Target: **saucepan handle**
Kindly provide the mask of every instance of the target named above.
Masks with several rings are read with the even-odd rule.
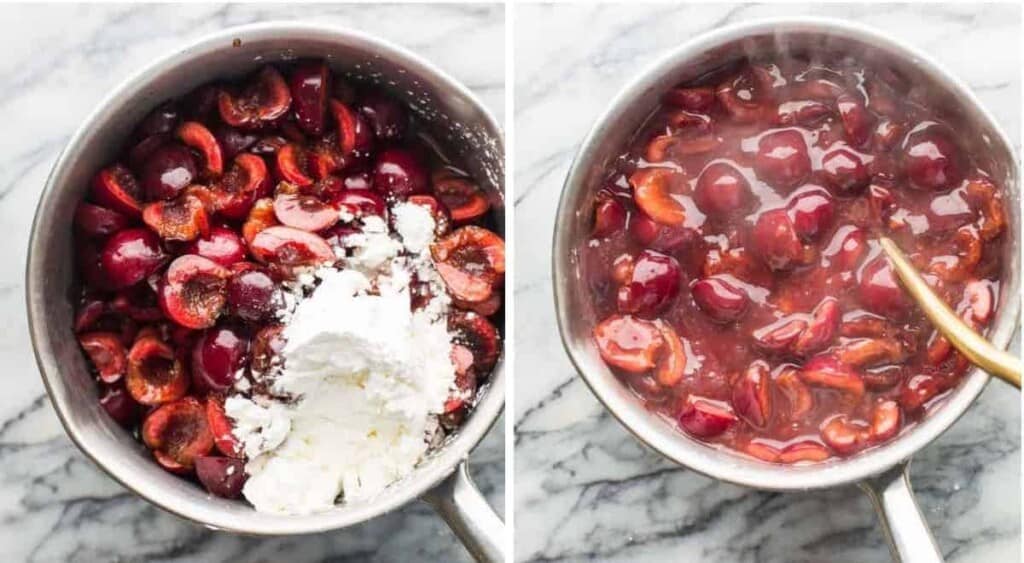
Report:
[[[468,473],[468,461],[462,461],[454,472],[425,495],[423,499],[432,505],[467,549],[479,563],[501,563],[505,561],[503,545],[504,541],[504,524],[474,484]]]
[[[942,563],[944,558],[916,501],[909,479],[909,460],[872,478],[862,481],[859,485],[872,501],[878,515],[888,542],[894,561],[902,563]]]

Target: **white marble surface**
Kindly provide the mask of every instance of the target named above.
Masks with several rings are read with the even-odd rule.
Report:
[[[1007,5],[842,6],[818,5],[541,5],[519,6],[515,18],[515,68],[517,275],[515,291],[517,327],[515,502],[517,560],[701,561],[707,563],[860,562],[889,560],[882,534],[865,496],[852,487],[814,494],[769,494],[723,484],[676,467],[640,446],[595,400],[567,360],[556,333],[552,309],[549,250],[554,209],[572,156],[597,115],[628,78],[668,48],[693,35],[735,21],[789,14],[831,15],[872,24],[930,52],[969,83],[1013,139],[1020,139],[1020,8]],[[911,472],[916,493],[948,561],[1020,562],[1020,395],[996,382],[953,429],[918,455]]]
[[[481,96],[501,121],[504,116],[504,8],[499,5],[402,6],[260,5],[90,5],[18,6],[0,5],[4,32],[0,38],[0,81],[6,93],[0,101],[0,219],[5,235],[0,252],[0,312],[5,320],[0,340],[4,387],[0,395],[0,561],[391,561],[469,561],[469,557],[444,524],[425,504],[415,503],[399,511],[343,531],[302,537],[258,539],[208,531],[164,512],[133,496],[88,462],[67,439],[46,398],[31,352],[25,315],[23,281],[28,232],[38,195],[61,147],[94,105],[117,83],[143,65],[201,35],[238,24],[279,19],[305,19],[354,27],[400,43],[446,69]],[[504,511],[504,454],[503,425],[500,421],[472,458],[474,475],[494,506]]]

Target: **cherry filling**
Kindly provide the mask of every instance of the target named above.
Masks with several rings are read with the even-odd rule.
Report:
[[[689,436],[772,463],[808,463],[852,455],[892,439],[920,419],[963,377],[970,365],[931,325],[906,294],[876,241],[883,235],[897,241],[932,286],[971,326],[984,331],[997,307],[1007,235],[1006,196],[987,167],[986,143],[968,133],[956,111],[924,105],[895,70],[842,57],[814,61],[763,58],[732,65],[671,89],[605,172],[586,214],[594,219],[590,237],[576,249],[596,318],[592,339],[602,359],[651,409],[674,421]],[[460,270],[466,287],[476,279]]]
[[[479,182],[438,151],[425,128],[401,102],[380,91],[351,87],[334,74],[325,60],[264,67],[238,81],[204,85],[180,99],[160,104],[136,126],[114,161],[96,172],[73,216],[76,263],[83,288],[74,319],[74,334],[96,378],[99,404],[117,424],[138,436],[162,468],[194,480],[213,495],[237,499],[246,480],[246,457],[223,406],[229,397],[267,391],[262,375],[281,366],[285,326],[275,321],[288,296],[283,289],[316,266],[341,264],[348,237],[361,232],[372,216],[397,230],[388,209],[403,202],[424,207],[435,220],[435,243],[430,250],[441,280],[410,279],[414,311],[445,291],[451,299],[448,321],[455,382],[439,416],[444,431],[454,431],[469,413],[502,352],[499,317],[504,279],[504,241],[489,228],[492,203]]]

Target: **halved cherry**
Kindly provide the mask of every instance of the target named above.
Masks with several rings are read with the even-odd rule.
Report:
[[[950,386],[943,379],[931,374],[919,374],[906,379],[900,387],[898,401],[906,412],[911,413],[919,412],[930,401],[948,388]]]
[[[277,359],[284,347],[285,341],[283,336],[284,326],[279,324],[268,324],[260,329],[253,338],[252,345],[252,351],[250,367],[257,374],[263,373],[276,363]]]
[[[627,223],[631,237],[645,247],[665,253],[675,253],[685,248],[699,238],[697,230],[683,227],[673,227],[659,223],[642,211],[636,210],[629,214]]]
[[[306,266],[312,266],[334,261],[336,256],[333,251],[323,238],[313,233],[286,226],[272,226],[257,233],[250,244],[250,251],[257,260],[266,263],[271,263],[287,267]]]
[[[715,162],[705,168],[698,179],[694,195],[694,202],[701,211],[710,215],[721,217],[746,209],[749,205],[752,198],[749,183],[739,170],[733,165],[723,162]]]
[[[107,208],[85,202],[81,202],[76,209],[74,217],[74,223],[81,233],[89,237],[103,238],[111,235],[127,227],[129,223],[129,217]]]
[[[336,120],[338,133],[338,142],[342,155],[348,155],[358,148],[363,148],[359,138],[359,120],[358,115],[342,102],[332,99],[330,102],[330,106]]]
[[[995,303],[995,298],[992,283],[986,280],[972,280],[965,284],[963,291],[963,297],[959,309],[963,308],[967,316],[979,325],[984,325],[990,320],[994,311]]]
[[[141,435],[144,442],[153,452],[158,462],[172,472],[190,471],[198,457],[208,454],[214,448],[214,437],[210,430],[202,404],[193,397],[186,397],[163,405],[149,414],[143,424]]]
[[[474,367],[474,354],[468,347],[457,343],[452,345],[450,357],[456,375],[453,389],[444,406],[444,413],[449,414],[460,410],[472,399],[477,387],[476,371]]]
[[[226,300],[226,284],[230,273],[226,268],[211,260],[202,256],[186,254],[178,257],[170,265],[161,282],[159,289],[160,306],[166,315],[180,325],[192,329],[201,329],[213,326],[221,312]]]
[[[826,460],[832,456],[827,449],[819,443],[809,440],[805,440],[787,446],[779,453],[778,462],[791,464],[801,462],[818,462]]]
[[[452,299],[452,304],[459,308],[474,312],[480,315],[487,317],[494,316],[503,304],[503,293],[499,290],[494,290],[489,298],[483,301],[477,302],[466,302],[456,299]]]
[[[265,161],[257,155],[246,153],[242,153],[235,157],[232,165],[227,172],[214,188],[213,193],[218,213],[230,219],[242,219],[248,214],[256,199],[262,196],[263,192],[269,184],[268,170]]]
[[[642,316],[651,316],[665,308],[679,294],[682,274],[681,266],[674,257],[650,250],[643,250],[633,262],[628,281],[620,287],[617,296],[618,311],[625,313],[638,314]]]
[[[942,190],[954,187],[964,178],[965,159],[961,150],[955,141],[952,133],[945,128],[932,124],[925,123],[910,132],[905,139],[903,145],[902,164],[912,187],[924,190]]]
[[[107,312],[107,306],[105,302],[100,299],[91,297],[84,297],[82,301],[76,310],[74,325],[73,324],[75,333],[82,333],[91,329]]]
[[[224,165],[221,147],[217,139],[205,125],[194,121],[188,121],[179,126],[176,132],[177,137],[186,145],[198,151],[203,157],[205,172],[208,177],[213,178],[219,177],[223,173]]]
[[[793,343],[806,331],[808,321],[794,316],[787,316],[754,331],[752,336],[756,344],[764,350],[777,353],[789,352],[792,348]]]
[[[127,370],[127,360],[126,353],[119,334],[107,332],[91,332],[78,336],[79,343],[88,356],[102,381],[108,384],[115,383],[123,377]]]
[[[860,338],[845,342],[833,352],[841,363],[854,367],[868,367],[886,364],[901,364],[907,355],[904,346],[894,338]]]
[[[125,381],[126,388],[134,400],[143,405],[154,406],[177,400],[185,396],[189,385],[189,377],[181,360],[167,343],[163,342],[154,330],[140,333],[128,354],[128,369]]]
[[[967,183],[965,194],[972,207],[980,212],[981,218],[978,230],[983,240],[990,241],[1000,236],[1005,229],[1007,222],[1007,214],[1002,194],[991,180],[987,178],[974,178]]]
[[[769,104],[772,98],[772,89],[773,77],[762,67],[752,66],[716,87],[716,95],[718,100],[734,120],[744,123],[752,123],[766,118]]]
[[[91,186],[91,197],[98,204],[131,217],[139,217],[141,213],[141,206],[139,202],[142,190],[138,181],[127,168],[119,164],[102,169],[93,179]]]
[[[105,276],[113,289],[122,289],[135,284],[157,271],[167,261],[167,256],[160,244],[158,236],[147,228],[131,228],[120,231],[108,239],[100,255],[100,265]]]
[[[813,100],[797,100],[784,102],[778,105],[774,120],[775,124],[783,126],[791,126],[795,125],[810,126],[815,125],[834,112],[828,104]]]
[[[247,478],[244,469],[244,460],[227,457],[215,456],[204,456],[197,456],[194,461],[196,475],[200,482],[211,494],[228,499],[235,499],[240,496]]]
[[[832,197],[823,189],[815,187],[808,187],[800,190],[791,197],[786,208],[794,229],[800,238],[807,241],[815,240],[830,228],[833,220],[835,206]]]
[[[117,423],[126,428],[133,428],[142,413],[142,407],[129,395],[122,382],[115,385],[105,385],[101,386],[100,404],[103,408]]]
[[[265,66],[259,73],[255,80],[244,88],[239,96],[235,97],[222,89],[218,94],[217,100],[219,112],[222,120],[229,125],[246,129],[257,128],[268,122],[276,120],[287,112],[292,102],[292,98],[287,84],[279,72],[271,66]]]
[[[243,237],[247,244],[251,247],[253,241],[258,233],[266,229],[279,224],[276,218],[273,205],[273,200],[269,198],[262,198],[254,203],[250,210],[241,230]]]
[[[746,312],[750,302],[750,298],[746,291],[729,275],[717,275],[698,280],[691,285],[691,293],[698,307],[714,320],[721,322],[732,322],[741,318]]]
[[[806,384],[799,377],[799,371],[791,366],[782,370],[775,380],[776,387],[781,390],[789,403],[788,416],[790,421],[801,421],[805,415],[812,411],[814,404],[813,394]]]
[[[314,181],[309,172],[309,167],[307,150],[294,143],[289,143],[281,148],[277,153],[276,160],[277,168],[283,179],[299,187],[304,187],[312,185]]]
[[[187,254],[195,254],[210,259],[225,267],[229,267],[234,264],[245,260],[246,250],[244,243],[235,231],[228,228],[215,226],[211,228],[208,234],[195,240],[183,250]]]
[[[878,257],[864,266],[860,271],[859,292],[860,301],[867,309],[878,314],[887,316],[898,315],[903,316],[909,311],[911,304],[904,294],[903,290],[888,260],[884,257]]]
[[[667,323],[663,321],[658,321],[657,326],[664,340],[665,348],[658,361],[654,376],[659,385],[666,387],[671,387],[675,385],[684,377],[687,361],[687,357],[683,343],[673,328]]]
[[[331,74],[327,65],[321,61],[315,62],[305,62],[298,65],[289,77],[290,90],[294,105],[296,120],[299,127],[312,136],[319,136],[323,134],[325,129],[325,116],[328,98],[332,88]]]
[[[238,372],[244,368],[248,361],[250,342],[247,336],[240,331],[226,326],[220,326],[206,330],[193,346],[191,357],[192,378],[198,389],[208,391],[225,392],[233,386],[237,378]]]
[[[434,193],[448,209],[452,219],[458,223],[473,221],[485,215],[490,208],[490,203],[482,191],[470,178],[456,174],[449,170],[444,169],[434,174],[432,180]]]
[[[680,226],[684,224],[686,219],[685,207],[671,195],[671,185],[674,173],[670,170],[663,168],[645,168],[634,173],[629,180],[634,189],[634,197],[638,207],[647,215],[660,224],[671,226]]]
[[[867,168],[858,155],[847,149],[841,148],[828,152],[822,159],[822,169],[830,186],[841,194],[856,194],[866,188],[870,181],[870,176]]]
[[[259,136],[251,132],[242,131],[224,124],[220,124],[213,127],[213,132],[221,149],[222,157],[223,160],[229,160],[252,147],[260,140]]]
[[[758,149],[754,162],[754,170],[759,178],[772,186],[786,190],[792,189],[801,183],[811,173],[811,164],[806,143],[803,135],[797,129],[784,129],[764,135],[758,142]]]
[[[664,337],[656,323],[627,315],[612,315],[601,322],[594,329],[594,338],[602,359],[609,365],[631,373],[645,373],[655,368],[664,346]]]
[[[755,361],[744,371],[733,385],[732,390],[731,404],[735,412],[752,426],[759,428],[764,428],[771,418],[772,408],[771,378],[768,365],[763,361]]]
[[[170,201],[164,200],[154,202],[145,206],[143,210],[143,221],[164,240],[191,241],[209,234],[209,219],[203,201],[192,195],[184,194],[178,198]]]
[[[839,272],[847,272],[854,271],[867,250],[866,234],[862,229],[849,225],[838,227],[832,239],[822,252],[822,257],[829,261],[825,265]]]
[[[649,142],[645,154],[646,161],[655,163],[663,162],[671,158],[684,157],[709,153],[718,147],[721,143],[721,139],[713,133],[693,135],[661,135],[654,138]]]
[[[286,226],[312,232],[320,231],[329,228],[339,220],[339,214],[336,208],[323,202],[314,196],[294,194],[281,194],[274,199],[274,212],[279,221]]]
[[[698,438],[707,439],[717,436],[723,433],[738,420],[732,409],[727,403],[691,396],[677,417],[680,425],[687,433]]]
[[[426,194],[429,189],[429,180],[425,165],[412,151],[402,148],[389,148],[378,153],[374,167],[374,188],[388,195],[403,197],[416,194]]]
[[[616,199],[610,198],[600,200],[595,206],[594,219],[594,226],[592,232],[592,236],[599,238],[607,237],[621,231],[626,227],[627,219],[627,212],[624,205]]]
[[[360,219],[367,216],[387,217],[387,203],[379,193],[369,190],[358,190],[344,189],[331,198],[331,205],[339,210],[334,212],[336,217],[340,215],[346,219]],[[423,198],[431,196],[412,196],[418,198]],[[424,199],[417,199],[422,203]]]
[[[792,350],[796,355],[806,356],[823,350],[829,346],[837,336],[842,315],[841,309],[838,300],[832,297],[826,297],[815,307],[804,331],[793,341]]]
[[[773,270],[786,270],[804,262],[804,249],[794,225],[786,209],[781,208],[767,211],[759,216],[752,231],[751,240],[754,248],[768,266]]]
[[[473,368],[477,374],[488,374],[496,363],[501,351],[500,337],[497,330],[492,323],[482,316],[472,312],[453,312],[448,319],[448,330],[453,336],[453,343],[462,345],[469,350],[473,358]]]
[[[505,245],[500,236],[484,228],[471,225],[460,228],[431,246],[431,253],[437,270],[453,297],[468,302],[479,302],[488,299],[495,288],[503,283],[505,268]]]
[[[663,97],[663,101],[667,104],[691,111],[706,111],[714,104],[716,95],[714,89],[710,87],[679,87],[669,90]]]
[[[124,290],[119,291],[109,303],[109,308],[111,312],[121,315],[142,323],[154,322],[163,320],[164,316],[162,311],[159,307],[157,297],[152,287],[148,284],[138,284]]]
[[[434,231],[435,237],[439,238],[444,236],[450,232],[452,220],[446,208],[435,197],[427,195],[413,195],[408,198],[407,202],[411,204],[418,205],[427,208],[433,218],[435,226]],[[383,198],[380,203],[384,205]],[[350,188],[349,191],[354,191]]]
[[[241,444],[233,434],[233,425],[225,412],[222,398],[217,395],[211,394],[206,399],[205,406],[207,421],[214,438],[216,449],[226,456],[237,458],[244,457]]]
[[[867,446],[870,438],[870,428],[866,425],[853,422],[845,415],[838,415],[830,418],[822,425],[820,433],[822,441],[838,454],[845,456],[853,454]]]
[[[893,400],[885,400],[875,405],[872,414],[871,429],[871,438],[877,442],[881,442],[891,439],[899,432],[902,422],[902,413],[899,404]]]
[[[806,362],[800,372],[800,376],[803,381],[811,385],[829,388],[848,393],[856,397],[863,396],[865,388],[863,379],[859,373],[849,366],[842,363],[832,355],[820,355],[812,358]]]
[[[870,137],[876,121],[874,115],[870,113],[858,99],[852,95],[844,93],[836,98],[836,105],[839,111],[848,143],[855,147],[863,146]]]

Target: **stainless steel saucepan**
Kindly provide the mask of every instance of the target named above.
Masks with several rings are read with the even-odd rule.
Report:
[[[256,512],[248,503],[212,497],[195,485],[168,474],[155,464],[144,447],[115,424],[99,407],[95,384],[71,330],[78,285],[74,269],[72,215],[96,170],[108,163],[136,122],[163,100],[184,94],[204,82],[248,73],[264,64],[304,57],[325,58],[337,74],[355,82],[376,83],[410,104],[432,134],[469,168],[491,198],[499,231],[504,232],[504,151],[501,130],[491,114],[470,91],[433,65],[406,50],[360,32],[334,27],[293,23],[266,23],[225,30],[204,38],[155,63],[116,87],[75,133],[57,161],[40,198],[31,235],[26,276],[28,318],[37,361],[53,404],[70,438],[93,461],[124,486],[167,511],[212,528],[257,535],[296,534],[328,531],[354,525],[422,498],[435,507],[474,556],[483,561],[502,561],[504,526],[471,481],[466,466],[468,455],[503,412],[505,377],[502,361],[498,364],[476,408],[460,430],[418,466],[412,475],[389,488],[372,502],[338,506],[327,512],[306,516],[283,516]]]
[[[632,81],[621,91],[585,138],[566,180],[557,214],[553,253],[553,278],[558,321],[564,344],[573,363],[597,397],[636,437],[672,461],[713,478],[759,489],[779,491],[806,491],[856,483],[873,499],[895,559],[907,562],[939,562],[943,558],[914,499],[907,472],[910,458],[946,430],[969,408],[989,380],[989,375],[975,368],[928,417],[890,442],[847,459],[806,466],[785,466],[753,460],[688,439],[662,419],[644,409],[637,397],[620,383],[600,358],[590,336],[595,322],[583,284],[578,246],[588,235],[591,224],[589,202],[601,183],[603,171],[670,87],[749,54],[773,52],[849,54],[862,60],[891,65],[917,84],[927,84],[938,103],[948,103],[960,108],[967,133],[985,140],[992,173],[1016,203],[1020,198],[1018,167],[1009,139],[964,83],[921,52],[877,31],[842,21],[812,18],[787,19],[738,24],[699,36],[671,51]],[[1011,216],[999,307],[988,338],[1001,349],[1007,346],[1020,318],[1020,211],[1017,203],[1007,206]]]

